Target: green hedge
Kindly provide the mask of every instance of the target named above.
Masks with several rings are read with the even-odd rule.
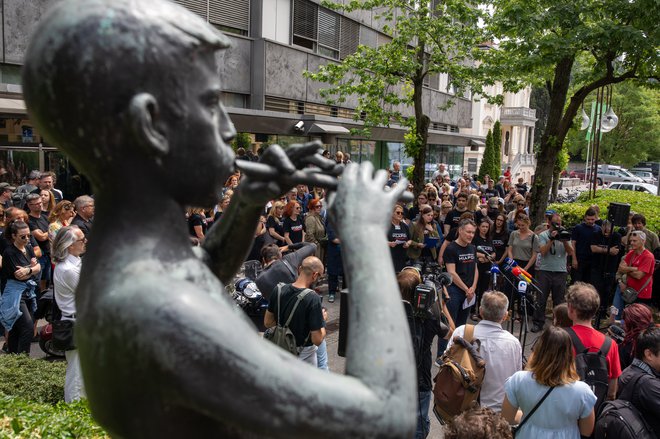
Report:
[[[106,438],[110,437],[93,420],[85,400],[67,404],[62,401],[54,405],[29,401],[13,396],[0,395],[0,438],[51,438],[55,439],[68,438]]]
[[[660,197],[645,193],[620,190],[598,190],[596,194],[596,198],[592,200],[588,199],[588,193],[584,193],[579,196],[576,202],[572,203],[554,203],[548,207],[557,211],[562,217],[565,226],[570,227],[578,224],[583,221],[584,214],[588,207],[593,204],[597,204],[600,209],[600,218],[607,218],[607,211],[609,204],[613,202],[620,203],[627,203],[631,205],[631,212],[640,213],[644,215],[646,219],[648,229],[657,233],[660,231]]]
[[[108,437],[104,430],[95,423],[91,416],[86,400],[68,404],[63,401],[66,363],[61,361],[51,362],[40,359],[33,359],[23,355],[0,355],[0,438],[103,438]]]

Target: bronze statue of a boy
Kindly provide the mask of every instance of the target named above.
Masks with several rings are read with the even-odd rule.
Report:
[[[77,338],[86,389],[94,418],[115,437],[141,437],[406,438],[414,432],[416,397],[415,371],[409,333],[397,289],[385,236],[390,211],[406,185],[384,193],[385,175],[368,165],[349,165],[342,176],[331,210],[343,240],[345,260],[352,291],[346,375],[325,374],[262,339],[223,292],[223,285],[243,262],[264,203],[293,185],[291,176],[315,157],[316,145],[283,150],[273,145],[261,160],[278,175],[272,182],[245,177],[219,227],[213,228],[200,254],[193,253],[187,237],[183,205],[213,206],[222,184],[234,167],[234,154],[227,144],[236,133],[220,101],[221,85],[216,66],[216,52],[227,47],[229,39],[194,14],[166,0],[64,0],[55,2],[33,33],[24,65],[24,93],[31,118],[46,138],[58,147],[90,178],[96,193],[96,219],[77,294]]]

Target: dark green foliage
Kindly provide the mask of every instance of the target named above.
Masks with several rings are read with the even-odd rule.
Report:
[[[62,362],[51,362],[29,358],[25,355],[0,355],[0,393],[15,396],[27,400],[43,403],[55,404],[64,399],[64,383],[66,364]]]
[[[243,148],[246,150],[251,149],[252,141],[251,137],[249,133],[238,133],[234,139],[231,144],[231,145],[235,152],[238,148]]]
[[[491,177],[495,179],[500,175],[501,164],[502,158],[501,150],[502,146],[502,133],[501,124],[499,120],[495,122],[493,129],[493,143],[494,147],[492,151],[493,157],[492,159],[494,164],[497,164],[498,172],[494,174],[490,174]]]
[[[0,355],[0,418],[0,438],[107,438],[107,434],[92,419],[86,400],[68,404],[63,401],[66,362],[52,362],[30,358],[24,355]]]
[[[564,226],[571,227],[582,222],[585,213],[588,207],[596,203],[600,209],[600,218],[607,218],[607,211],[609,204],[613,202],[620,203],[627,203],[631,205],[631,212],[640,213],[646,217],[648,229],[655,232],[660,232],[660,197],[646,193],[618,190],[598,190],[595,199],[589,200],[587,192],[581,194],[576,202],[572,203],[558,203],[552,204],[549,208],[556,210],[562,217]]]
[[[501,173],[500,156],[500,152],[496,147],[494,141],[494,133],[489,129],[486,139],[486,146],[484,151],[481,165],[478,173],[480,181],[484,181],[485,174],[496,180]],[[500,142],[501,140],[501,133],[500,135]]]
[[[105,438],[109,437],[102,428],[97,425],[92,418],[86,400],[68,404],[61,401],[55,405],[33,402],[13,396],[0,395],[0,438],[45,438],[59,439],[64,438]]]

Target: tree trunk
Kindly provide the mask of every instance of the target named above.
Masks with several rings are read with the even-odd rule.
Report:
[[[428,132],[430,124],[430,118],[424,112],[422,98],[424,71],[424,44],[420,44],[417,54],[418,58],[418,69],[413,84],[413,99],[415,119],[415,133],[419,141],[419,148],[414,157],[414,163],[413,182],[415,195],[420,194],[424,187],[426,158],[427,150]]]
[[[530,211],[531,219],[534,226],[542,223],[548,203],[548,198],[551,188],[556,161],[568,129],[566,122],[562,123],[569,85],[572,66],[574,61],[573,56],[560,60],[555,68],[553,83],[550,92],[550,106],[546,128],[542,137],[539,151],[537,155],[537,163],[532,191],[532,197]]]
[[[560,180],[560,172],[555,171],[553,174],[553,177],[551,194],[550,198],[551,202],[555,202],[557,199],[559,182]]]

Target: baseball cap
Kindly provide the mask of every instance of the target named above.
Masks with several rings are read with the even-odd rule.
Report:
[[[2,182],[1,184],[0,182],[0,190],[9,190],[13,191],[17,188],[13,186],[6,182]]]

